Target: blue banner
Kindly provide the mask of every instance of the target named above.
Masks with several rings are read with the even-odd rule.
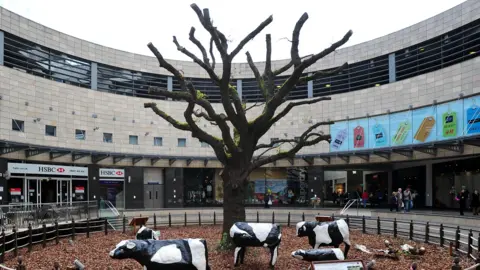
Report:
[[[368,144],[370,148],[379,148],[386,147],[390,145],[389,132],[389,120],[388,115],[379,115],[381,116],[376,116],[368,118],[368,122],[369,136]]]
[[[464,128],[463,133],[465,136],[474,135],[480,133],[480,97],[476,96],[478,97],[473,97],[464,99],[464,108],[463,106],[464,112]]]
[[[412,144],[412,111],[410,110],[408,111],[393,113],[389,115],[390,123],[390,132],[391,146],[398,146]]]
[[[265,188],[271,192],[272,194],[276,194],[283,193],[284,191],[287,187],[287,180],[283,179],[266,179],[260,180],[262,179],[258,179],[256,180],[255,181],[255,193],[260,194],[265,194]]]
[[[437,114],[436,113],[436,106],[430,106],[421,108],[412,111],[412,115],[413,129],[412,127],[413,135],[413,143],[423,143],[435,141],[437,140],[436,123]]]
[[[330,133],[331,137],[330,150],[331,152],[342,151],[346,151],[349,149],[348,132],[349,124],[348,126],[348,121],[339,121],[341,122],[336,122],[332,125],[330,127]]]
[[[446,140],[455,138],[459,136],[463,136],[464,128],[463,100],[457,100],[450,102],[446,103],[437,105],[436,108],[437,113],[436,124],[437,140]]]
[[[368,118],[363,118],[359,119],[356,119],[348,121],[348,134],[349,150],[359,150],[368,148],[369,143],[368,139],[369,133]]]

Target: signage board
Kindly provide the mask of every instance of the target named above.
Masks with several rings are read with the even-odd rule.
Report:
[[[21,195],[21,188],[10,188],[10,194],[13,195]]]
[[[86,167],[63,166],[59,165],[41,164],[36,164],[14,163],[8,163],[8,169],[9,173],[14,174],[27,174],[50,175],[54,175],[77,176],[83,176],[88,177],[88,168]]]
[[[85,193],[85,188],[80,186],[76,186],[78,187],[75,187],[75,193]]]
[[[114,169],[102,168],[100,169],[99,170],[99,177],[102,178],[124,178],[125,176],[125,174],[124,169]]]

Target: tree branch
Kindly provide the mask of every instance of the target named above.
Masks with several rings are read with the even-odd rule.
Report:
[[[207,53],[205,48],[197,38],[196,40],[195,33],[196,29],[193,27],[191,27],[191,29],[189,33],[189,40],[196,45],[201,52],[203,57],[203,61],[207,66],[211,67]]]
[[[310,76],[305,76],[300,78],[297,84],[303,84],[308,82],[309,81],[324,77],[331,76],[337,74],[347,68],[348,68],[348,63],[344,63],[343,65],[334,69],[326,71],[317,71],[313,74]]]
[[[279,145],[275,145],[270,147],[264,147],[269,149],[266,149],[261,153],[255,157],[254,162],[261,159],[265,154],[274,149],[281,147],[284,143],[279,143]]]
[[[294,30],[292,34],[291,57],[292,62],[295,67],[299,66],[301,63],[301,59],[299,55],[299,48],[298,50],[299,44],[299,38],[301,30],[304,24],[308,19],[308,14],[304,13],[297,22],[294,28]]]
[[[208,73],[210,77],[214,82],[218,84],[220,80],[219,78],[214,71],[210,66],[208,63],[208,58],[206,58],[207,62],[207,63],[204,62],[184,47],[180,45],[176,37],[174,35],[173,37],[173,41],[176,46],[178,51],[182,52],[182,53],[190,58],[196,63],[200,66]],[[199,45],[203,48],[201,44]]]
[[[318,97],[320,98],[309,99],[301,101],[295,102],[290,102],[283,110],[270,120],[271,125],[272,124],[275,123],[289,113],[293,108],[298,106],[314,104],[319,102],[327,100],[331,100],[331,97]]]
[[[210,34],[216,46],[222,57],[222,60],[226,60],[226,59],[228,55],[227,51],[228,45],[227,41],[224,35],[214,27],[213,28],[212,22],[210,18],[209,10],[204,8],[203,13],[200,9],[196,4],[191,4],[191,7],[197,15],[199,19],[199,20],[203,26]]]
[[[215,69],[215,63],[216,65],[215,58],[213,50],[213,44],[214,42],[212,36],[210,39],[210,48],[209,50],[212,61],[212,66],[211,64],[212,69]]]
[[[183,75],[174,67],[163,58],[163,57],[156,47],[151,43],[151,42],[147,44],[148,48],[150,49],[157,59],[159,63],[160,67],[164,68],[175,76],[179,81],[180,86],[183,91],[187,91],[187,88],[184,79]]]
[[[156,103],[145,103],[144,106],[144,108],[150,108],[159,116],[168,122],[173,126],[178,129],[186,131],[193,131],[187,123],[182,123],[176,120],[167,114],[162,110],[161,110],[158,108]]]
[[[280,139],[271,142],[267,144],[260,144],[255,147],[255,150],[258,150],[264,148],[277,147],[280,146],[276,144],[291,143],[297,143],[298,141],[294,139]]]
[[[248,110],[255,108],[253,107],[258,107],[263,105],[266,103],[261,102],[263,103],[255,103],[249,107],[248,106],[245,110],[245,112],[250,111]]]
[[[288,64],[273,72],[274,76],[277,76],[281,74],[289,69],[293,66],[293,61],[290,61]]]
[[[266,100],[268,101],[274,94],[275,88],[274,79],[274,75],[271,68],[271,56],[272,52],[271,41],[271,35],[267,33],[266,38],[266,57],[265,68],[263,76],[265,78],[266,84],[265,86],[266,90]]]
[[[267,98],[266,93],[265,85],[264,83],[264,79],[261,75],[252,58],[249,52],[249,51],[246,52],[247,60],[247,61],[254,75],[257,82],[259,88],[264,96],[264,98]]]
[[[249,41],[253,39],[267,26],[273,21],[273,16],[271,15],[264,21],[254,30],[243,39],[238,45],[230,54],[230,58],[233,59],[243,48]]]

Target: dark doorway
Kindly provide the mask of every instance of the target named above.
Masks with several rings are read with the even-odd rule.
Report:
[[[404,191],[409,185],[413,193],[416,192],[416,196],[414,200],[414,208],[421,207],[425,207],[426,181],[426,166],[416,166],[418,167],[413,167],[401,169],[393,171],[392,178],[392,190],[397,191],[400,187]]]

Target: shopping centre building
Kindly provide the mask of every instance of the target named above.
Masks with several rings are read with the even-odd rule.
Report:
[[[152,86],[162,87],[171,91],[180,91],[178,83],[166,70],[159,68],[156,58],[108,48],[58,32],[0,7],[0,204],[19,203],[69,203],[77,201],[107,199],[118,207],[130,209],[218,205],[222,203],[222,181],[219,175],[222,168],[209,146],[191,137],[189,133],[175,129],[142,105],[153,100],[170,115],[182,119],[185,103],[150,95],[147,89]],[[332,135],[332,144],[324,143],[303,149],[295,158],[278,161],[252,173],[245,200],[246,204],[261,204],[265,188],[272,190],[275,205],[302,205],[315,195],[329,199],[334,191],[351,193],[362,187],[372,192],[387,192],[410,185],[418,194],[416,205],[436,208],[455,207],[449,191],[465,186],[471,191],[480,187],[480,58],[480,1],[469,0],[436,16],[391,34],[353,46],[343,48],[315,64],[308,72],[333,69],[348,61],[348,68],[336,75],[315,80],[297,87],[289,96],[290,101],[329,95],[333,100],[294,110],[270,130],[262,141],[270,142],[280,138],[294,138],[313,123],[329,119],[336,123],[323,129]],[[219,89],[202,69],[192,62],[172,60],[217,109],[221,110]],[[251,104],[263,100],[251,70],[245,63],[233,64],[233,84],[243,100]],[[279,76],[275,82],[280,85],[287,77]],[[273,66],[282,66],[289,61],[279,60]],[[259,107],[251,110],[251,116],[260,111]]]

